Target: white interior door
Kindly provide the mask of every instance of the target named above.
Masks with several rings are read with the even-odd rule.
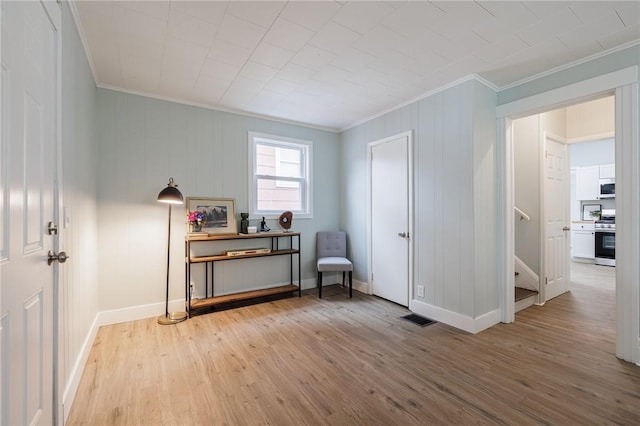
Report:
[[[56,248],[57,241],[47,233],[47,223],[54,219],[54,182],[56,135],[57,45],[56,32],[42,4],[38,2],[3,2],[1,4],[1,127],[0,136],[1,150],[0,173],[2,178],[0,198],[2,202],[0,210],[2,229],[1,242],[0,315],[0,372],[2,383],[0,402],[0,420],[2,424],[29,425],[48,425],[54,423],[54,342],[54,267],[47,265],[47,252]]]
[[[390,138],[371,144],[371,275],[370,280],[373,294],[404,306],[409,305],[409,279],[410,265],[409,261],[410,239],[410,177],[409,168],[410,134],[404,134],[397,137]]]
[[[569,273],[569,210],[568,206],[569,194],[567,145],[551,137],[545,133],[544,138],[544,234],[544,292],[543,296],[546,301],[568,291],[570,282]]]

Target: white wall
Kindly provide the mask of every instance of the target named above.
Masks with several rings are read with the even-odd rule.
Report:
[[[96,126],[96,88],[90,69],[67,4],[61,2],[62,18],[62,151],[61,162],[62,168],[61,203],[68,213],[71,222],[66,226],[61,225],[61,248],[71,256],[70,260],[60,267],[61,275],[60,283],[61,301],[61,343],[60,376],[63,403],[68,409],[84,364],[84,357],[88,355],[86,346],[93,343],[90,337],[92,326],[98,312],[98,270],[97,263],[98,249],[96,186],[97,149]]]
[[[451,314],[457,324],[461,317],[474,319],[498,307],[495,268],[495,196],[495,92],[474,80],[470,80],[350,129],[341,134],[341,175],[343,182],[341,197],[341,226],[350,235],[356,278],[366,282],[368,276],[366,215],[361,209],[366,203],[367,172],[366,153],[367,143],[408,130],[414,130],[414,176],[415,216],[414,243],[415,285],[425,285],[425,297],[416,299],[416,309],[434,309],[444,315]]]
[[[248,130],[313,141],[313,158],[314,210],[312,219],[293,219],[292,230],[302,232],[302,270],[308,286],[315,286],[315,231],[338,229],[339,175],[337,166],[338,138],[335,133],[147,98],[99,88],[98,93],[99,129],[98,208],[100,291],[100,310],[105,311],[154,304],[158,314],[164,311],[166,256],[167,207],[156,202],[157,193],[167,184],[169,177],[174,178],[184,196],[217,197],[236,199],[237,216],[248,209]],[[216,287],[222,289],[234,288],[231,282],[239,280],[247,284],[246,289],[276,284],[288,277],[288,258],[274,257],[267,260],[237,260],[217,264]],[[177,206],[173,209],[170,300],[184,300],[184,238],[186,231],[185,206]],[[267,223],[271,228],[278,229],[277,220]],[[195,272],[196,278],[204,273]]]

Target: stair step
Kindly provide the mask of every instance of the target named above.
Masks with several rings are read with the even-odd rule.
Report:
[[[519,287],[515,287],[515,301],[517,302],[536,295],[540,292],[537,291],[523,288]]]

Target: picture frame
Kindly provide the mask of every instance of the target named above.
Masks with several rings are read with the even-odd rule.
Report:
[[[210,235],[229,234],[237,234],[235,199],[229,198],[188,197],[185,202],[187,215],[191,211],[199,211],[203,212],[205,217],[202,224],[202,231]]]
[[[600,219],[601,204],[584,204],[582,208],[582,221],[591,221]]]

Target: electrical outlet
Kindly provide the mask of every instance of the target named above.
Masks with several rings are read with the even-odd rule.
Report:
[[[424,286],[422,285],[418,285],[417,288],[417,293],[418,297],[424,297]]]

